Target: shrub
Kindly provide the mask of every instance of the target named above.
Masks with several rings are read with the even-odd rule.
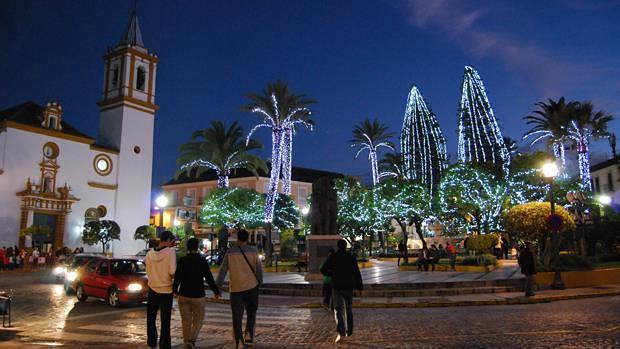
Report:
[[[499,238],[499,234],[486,234],[484,235],[473,235],[466,238],[466,248],[469,250],[475,251],[480,253],[489,252],[491,248],[492,248],[496,245]]]
[[[472,256],[468,256],[464,257],[461,259],[459,264],[462,265],[478,266],[485,265],[493,265],[493,266],[497,265],[497,261],[496,257],[490,254],[482,254],[484,255]]]
[[[566,271],[580,269],[591,269],[592,266],[590,261],[578,255],[574,254],[560,254],[558,263],[557,270],[562,271]],[[548,269],[541,265],[539,265],[538,270],[541,271],[555,271],[555,268],[552,264]]]
[[[505,228],[519,240],[523,240],[540,241],[545,234],[549,232],[547,220],[550,214],[550,202],[529,202],[524,204],[514,206],[509,211],[505,212],[503,218]],[[569,212],[561,206],[557,204],[555,212],[562,217],[563,223],[559,233],[565,233],[575,229],[575,223]]]

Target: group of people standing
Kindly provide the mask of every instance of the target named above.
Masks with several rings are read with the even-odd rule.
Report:
[[[4,247],[0,248],[0,270],[6,269],[11,270],[23,266],[23,262],[26,256],[26,253],[24,249],[20,249],[16,246],[10,247]]]
[[[199,240],[191,237],[187,242],[188,254],[180,259],[177,265],[174,235],[168,231],[162,232],[158,246],[148,252],[145,260],[149,290],[147,305],[147,343],[150,347],[171,348],[170,323],[173,299],[177,296],[183,331],[184,345],[194,349],[204,318],[205,293],[204,284],[205,280],[213,292],[215,299],[219,299],[222,286],[227,273],[230,273],[229,288],[235,346],[252,347],[258,306],[258,289],[262,281],[262,269],[257,249],[247,244],[249,233],[240,229],[237,233],[237,246],[228,250],[224,256],[217,280],[214,280],[207,261],[199,254]],[[161,321],[159,341],[156,324],[156,319],[159,312]],[[247,323],[244,331],[242,326],[243,313],[247,311]]]

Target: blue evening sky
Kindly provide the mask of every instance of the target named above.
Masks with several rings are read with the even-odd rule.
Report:
[[[409,87],[416,83],[439,119],[453,160],[456,152],[457,108],[464,65],[475,65],[485,83],[489,97],[506,136],[520,139],[527,127],[521,118],[532,111],[536,102],[565,95],[569,99],[590,101],[620,119],[620,1],[455,1],[396,0],[358,1],[139,1],[138,14],[145,44],[161,58],[157,79],[157,103],[161,107],[156,116],[153,182],[155,187],[173,176],[179,145],[188,140],[193,130],[204,128],[210,120],[240,120],[248,129],[259,117],[238,111],[249,91],[259,91],[268,83],[280,78],[289,82],[291,89],[319,100],[314,109],[315,131],[300,130],[294,140],[294,165],[342,172],[369,178],[370,167],[366,158],[354,159],[348,144],[353,126],[365,118],[378,118],[399,133]],[[0,0],[0,110],[31,99],[42,104],[52,97],[61,101],[66,119],[88,135],[97,135],[98,111],[95,103],[101,98],[103,54],[119,40],[133,6],[133,1],[49,1]],[[257,134],[265,146],[264,157],[270,156],[270,134],[266,128]],[[611,153],[605,140],[594,145],[598,159]],[[613,121],[611,130],[620,133],[620,121]]]

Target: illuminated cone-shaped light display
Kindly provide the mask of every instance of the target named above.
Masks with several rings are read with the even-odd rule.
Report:
[[[458,158],[461,163],[472,163],[485,165],[499,170],[505,177],[508,173],[510,160],[510,154],[504,142],[502,134],[487,96],[483,82],[475,69],[466,65],[462,85],[462,94],[458,112],[459,125]]]
[[[438,187],[442,174],[447,167],[446,142],[434,113],[430,110],[417,87],[413,86],[408,96],[400,140],[401,150],[403,161],[405,178],[419,181],[425,185],[432,193]]]

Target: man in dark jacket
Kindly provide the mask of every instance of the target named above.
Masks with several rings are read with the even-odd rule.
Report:
[[[343,337],[353,335],[353,315],[352,308],[353,290],[356,289],[361,292],[363,288],[362,280],[360,271],[358,267],[356,258],[346,251],[346,240],[339,240],[337,244],[338,246],[338,251],[327,258],[321,269],[321,274],[332,277],[332,300],[336,316],[337,326],[336,328],[337,332],[336,343],[340,342]]]
[[[187,241],[187,246],[188,254],[180,259],[174,276],[173,291],[178,297],[178,304],[181,315],[183,335],[185,345],[193,349],[202,325],[205,311],[205,291],[204,282],[205,280],[213,292],[216,299],[219,299],[219,290],[215,283],[214,279],[210,270],[208,261],[199,254],[198,250],[199,242],[197,238],[192,238]]]
[[[534,296],[533,287],[533,276],[537,273],[536,268],[536,263],[533,251],[532,250],[532,243],[528,241],[522,249],[519,256],[518,261],[519,266],[520,264],[522,274],[526,275],[525,276],[525,296],[527,297]]]

